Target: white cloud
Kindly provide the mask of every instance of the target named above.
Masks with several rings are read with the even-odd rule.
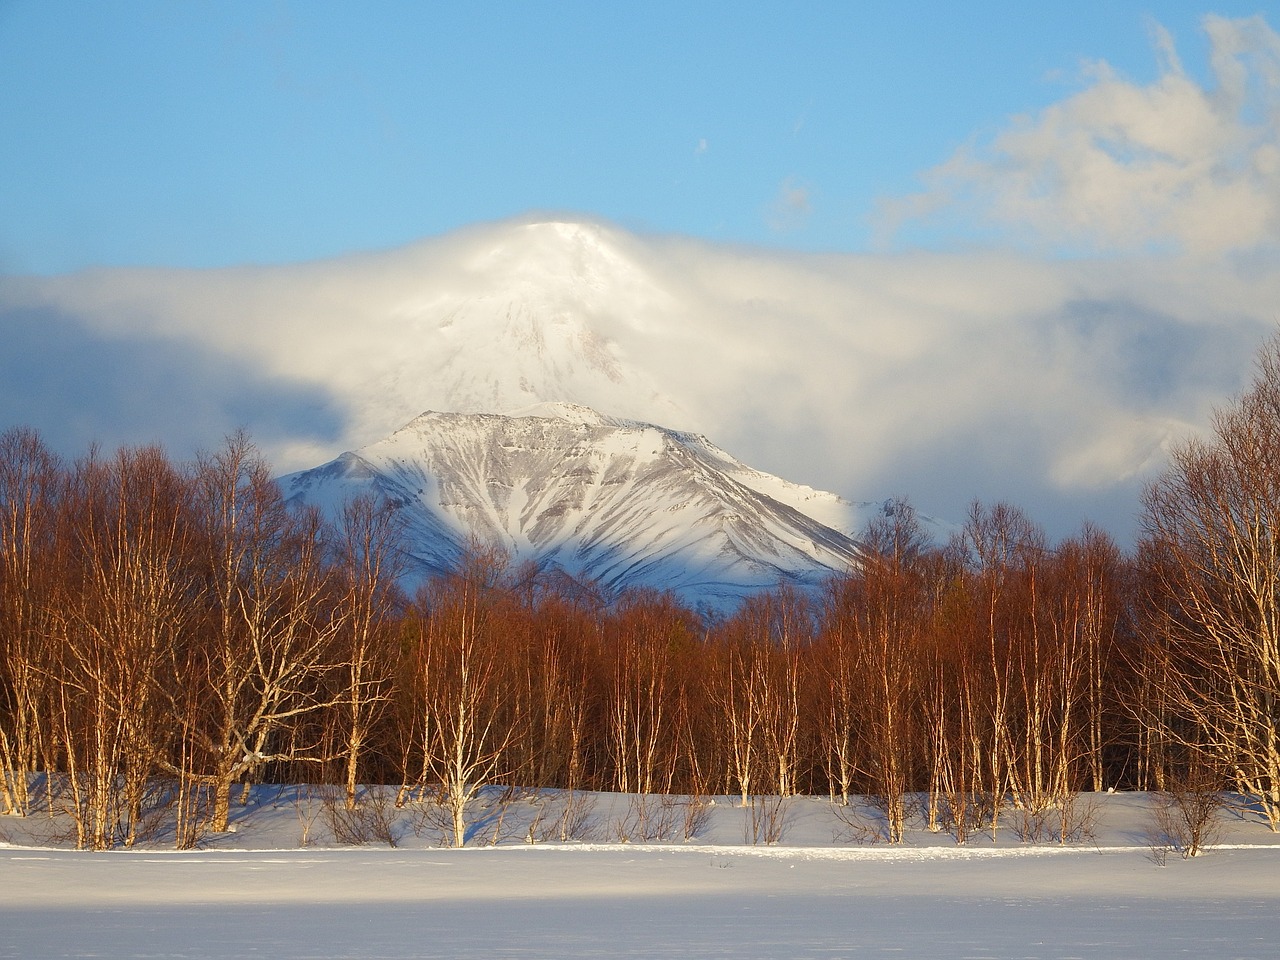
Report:
[[[1184,70],[1170,35],[1157,26],[1154,41],[1160,63],[1158,79],[1144,86],[1124,78],[1104,62],[1090,66],[1085,89],[1033,115],[1015,118],[990,141],[971,144],[925,175],[925,192],[885,204],[884,214],[890,228],[910,220],[954,218],[967,226],[983,222],[1042,244],[1108,252],[1168,249],[1197,256],[1215,256],[1280,244],[1280,38],[1260,15],[1236,21],[1210,15],[1203,22],[1211,47],[1212,86],[1202,86]]]

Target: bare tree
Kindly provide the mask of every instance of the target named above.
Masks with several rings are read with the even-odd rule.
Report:
[[[784,798],[801,791],[802,739],[809,729],[803,723],[807,710],[801,694],[802,672],[801,666],[813,640],[814,626],[810,605],[805,597],[792,587],[781,585],[759,598],[760,633],[757,642],[764,644],[767,654],[768,681],[765,708],[764,743],[774,774],[774,792]]]
[[[667,639],[664,634],[660,606],[646,594],[633,594],[624,600],[624,606],[615,617],[616,633],[611,642],[612,680],[608,703],[608,736],[614,775],[614,789],[622,793],[648,794],[669,791],[675,770],[672,754],[677,745],[673,724],[673,709]]]
[[[467,809],[483,787],[500,776],[519,726],[503,693],[501,669],[505,660],[496,635],[501,626],[501,580],[506,560],[495,552],[474,546],[460,573],[427,586],[418,600],[419,661],[417,704],[422,761],[421,788],[431,779],[440,786],[440,798],[448,812],[453,845],[462,847],[467,840]]]
[[[885,810],[888,842],[901,843],[905,836],[905,797],[913,781],[916,758],[920,647],[922,632],[929,615],[925,601],[927,596],[917,562],[925,546],[924,536],[910,508],[899,504],[892,514],[876,518],[862,537],[867,553],[858,577],[863,591],[858,615],[855,619],[857,669],[867,754],[864,761],[874,790]]]
[[[985,730],[988,737],[973,740],[975,753],[981,752],[980,765],[986,769],[983,777],[990,802],[992,834],[998,830],[1000,812],[1006,796],[1018,788],[1015,752],[1026,745],[1026,737],[1017,736],[1020,719],[1014,686],[1028,642],[1034,642],[1035,570],[1046,549],[1043,533],[1018,509],[1002,502],[988,509],[975,502],[960,537],[960,546],[970,558],[972,591],[980,598],[986,678],[985,689],[985,715],[968,724],[973,737]],[[1023,684],[1023,698],[1030,694],[1034,705],[1037,692]]]
[[[343,590],[337,600],[340,628],[337,638],[341,686],[334,709],[342,717],[345,802],[349,810],[355,806],[361,759],[373,729],[385,712],[390,701],[394,660],[391,639],[384,630],[398,603],[397,581],[399,574],[399,527],[394,509],[365,495],[345,503],[336,533],[336,563]]]
[[[741,807],[747,808],[762,776],[763,738],[770,693],[767,647],[734,619],[723,631],[716,650],[717,662],[713,678],[717,710],[723,731],[727,765],[725,779],[740,796]]]
[[[54,607],[50,601],[57,521],[64,473],[61,465],[32,429],[13,429],[0,436],[0,797],[5,813],[27,814],[30,803],[28,792],[29,775],[49,758],[50,691],[54,681],[47,665],[48,616]]]
[[[1163,679],[1172,706],[1164,734],[1185,748],[1205,755],[1218,768],[1229,772],[1238,790],[1257,797],[1273,829],[1280,830],[1280,336],[1272,338],[1261,350],[1254,379],[1245,394],[1214,416],[1212,438],[1189,440],[1174,450],[1167,470],[1145,493],[1143,553],[1150,630],[1164,644],[1169,672]]]
[[[136,841],[149,784],[169,738],[160,713],[161,666],[183,640],[199,594],[190,576],[184,481],[159,449],[121,450],[111,461],[91,456],[77,464],[67,501],[69,548],[73,555],[54,618],[61,643],[59,716],[68,763],[77,767],[71,781],[84,841],[97,848]]]
[[[822,761],[831,794],[847,807],[856,785],[861,748],[858,679],[855,661],[857,648],[857,620],[860,615],[862,602],[861,580],[855,573],[834,578],[828,582],[823,600],[819,638],[806,662],[812,678],[819,741],[822,748]]]
[[[530,602],[523,606],[524,620],[519,631],[507,638],[513,655],[521,661],[511,695],[526,733],[512,746],[512,769],[520,782],[539,787],[560,787],[572,793],[582,789],[594,772],[588,764],[593,731],[606,729],[603,699],[595,678],[601,659],[602,636],[606,615],[603,600],[558,576],[542,581]]]
[[[1103,789],[1106,774],[1104,758],[1124,716],[1115,703],[1117,695],[1114,678],[1117,648],[1129,631],[1128,603],[1123,594],[1132,589],[1128,563],[1111,539],[1088,524],[1080,536],[1060,543],[1047,560],[1037,617],[1045,621],[1040,633],[1046,640],[1040,681],[1044,705],[1039,712],[1045,769],[1039,780],[1049,802],[1062,803],[1073,793],[1087,786],[1096,791]]]
[[[290,511],[264,462],[243,435],[236,435],[218,453],[200,459],[193,475],[195,510],[202,554],[199,561],[207,612],[195,642],[178,651],[171,669],[185,680],[170,706],[170,717],[195,744],[187,756],[206,759],[206,769],[176,771],[212,790],[212,830],[227,830],[232,785],[271,761],[297,758],[300,746],[283,735],[290,723],[328,703],[318,695],[324,675],[332,670],[332,642],[339,625],[333,601],[334,586],[324,567],[320,520],[314,511]],[[191,724],[192,712],[181,698],[194,698],[199,705],[199,723]]]

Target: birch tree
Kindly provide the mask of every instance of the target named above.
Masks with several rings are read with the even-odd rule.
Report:
[[[855,619],[857,668],[867,749],[866,764],[870,780],[885,810],[888,843],[901,843],[905,835],[905,796],[913,781],[916,752],[922,630],[928,616],[923,601],[926,595],[916,563],[925,545],[923,534],[910,509],[900,506],[893,514],[876,519],[863,536],[868,553],[858,578],[863,586],[859,614]]]
[[[58,641],[59,718],[81,844],[100,849],[121,842],[133,845],[142,818],[144,797],[169,739],[160,714],[162,665],[183,639],[199,597],[190,575],[185,482],[159,449],[122,450],[110,461],[91,456],[77,464],[65,502],[68,515],[64,589],[51,619],[57,626],[50,636]]]
[[[33,430],[18,428],[0,434],[0,807],[0,812],[25,815],[31,806],[28,791],[29,774],[49,760],[49,696],[54,680],[47,663],[48,617],[53,608],[50,598],[55,542],[64,474],[62,466]]]
[[[335,692],[334,712],[338,715],[342,731],[343,782],[348,810],[355,806],[360,763],[374,728],[387,710],[391,697],[394,660],[392,644],[385,628],[398,605],[397,581],[400,570],[399,538],[400,530],[394,510],[366,495],[345,503],[335,533],[335,561],[341,589],[337,601],[340,624],[336,673],[341,677]]]
[[[453,846],[463,846],[467,838],[467,810],[482,788],[502,774],[520,722],[512,714],[503,689],[504,652],[497,642],[496,630],[500,628],[501,581],[506,559],[491,551],[474,548],[464,562],[462,572],[428,586],[419,597],[417,614],[419,630],[416,708],[423,712],[415,721],[422,752],[421,788],[432,778],[440,788],[440,799],[448,811]]]
[[[319,694],[324,676],[333,670],[333,638],[340,624],[334,616],[333,583],[325,574],[320,520],[314,511],[294,512],[286,505],[268,467],[245,436],[237,434],[216,454],[199,459],[193,480],[194,509],[201,543],[200,571],[204,580],[205,616],[195,642],[179,651],[172,667],[184,681],[181,694],[171,703],[170,715],[192,741],[191,758],[205,757],[206,768],[178,771],[212,790],[211,827],[216,831],[227,830],[232,785],[272,761],[295,759],[300,749],[282,734],[295,719],[330,704]],[[191,697],[198,706],[198,722],[192,722]]]
[[[1166,647],[1164,685],[1172,706],[1164,734],[1191,756],[1207,756],[1238,790],[1257,797],[1273,829],[1280,830],[1280,339],[1277,335],[1261,349],[1254,379],[1242,396],[1214,416],[1212,436],[1188,440],[1173,451],[1168,469],[1144,493],[1142,549],[1150,630]]]

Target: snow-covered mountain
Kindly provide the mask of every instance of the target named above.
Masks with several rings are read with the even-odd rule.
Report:
[[[641,422],[606,416],[579,405],[546,402],[508,415],[427,412],[385,439],[314,468],[281,479],[287,498],[333,511],[347,497],[367,491],[398,505],[405,525],[412,572],[421,577],[453,567],[471,537],[505,547],[514,558],[590,577],[610,591],[640,586],[670,589],[692,606],[729,610],[750,594],[785,582],[809,589],[858,562],[861,552],[851,532],[875,506],[861,505],[754,470],[700,436]]]

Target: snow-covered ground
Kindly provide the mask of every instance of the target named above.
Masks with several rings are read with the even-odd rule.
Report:
[[[237,814],[236,832],[213,837],[201,850],[180,853],[161,841],[128,851],[82,854],[49,844],[47,817],[0,820],[0,957],[549,957],[1078,958],[1275,957],[1280,929],[1280,839],[1250,814],[1224,813],[1217,846],[1192,861],[1154,849],[1149,797],[1124,793],[1086,798],[1093,824],[1082,843],[1023,843],[1011,828],[958,846],[947,833],[930,834],[918,824],[902,847],[882,845],[840,819],[823,799],[796,799],[782,811],[782,837],[776,845],[751,845],[752,811],[720,798],[688,842],[617,843],[620,833],[635,833],[635,803],[627,798],[595,797],[582,842],[526,842],[538,809],[553,815],[561,799],[521,798],[503,808],[491,796],[468,848],[440,849],[436,821],[419,810],[392,811],[391,834],[398,844],[335,845],[327,812],[313,795],[263,790]],[[649,823],[670,819],[654,806]],[[684,833],[682,815],[671,832]],[[548,834],[545,820],[532,832]]]

